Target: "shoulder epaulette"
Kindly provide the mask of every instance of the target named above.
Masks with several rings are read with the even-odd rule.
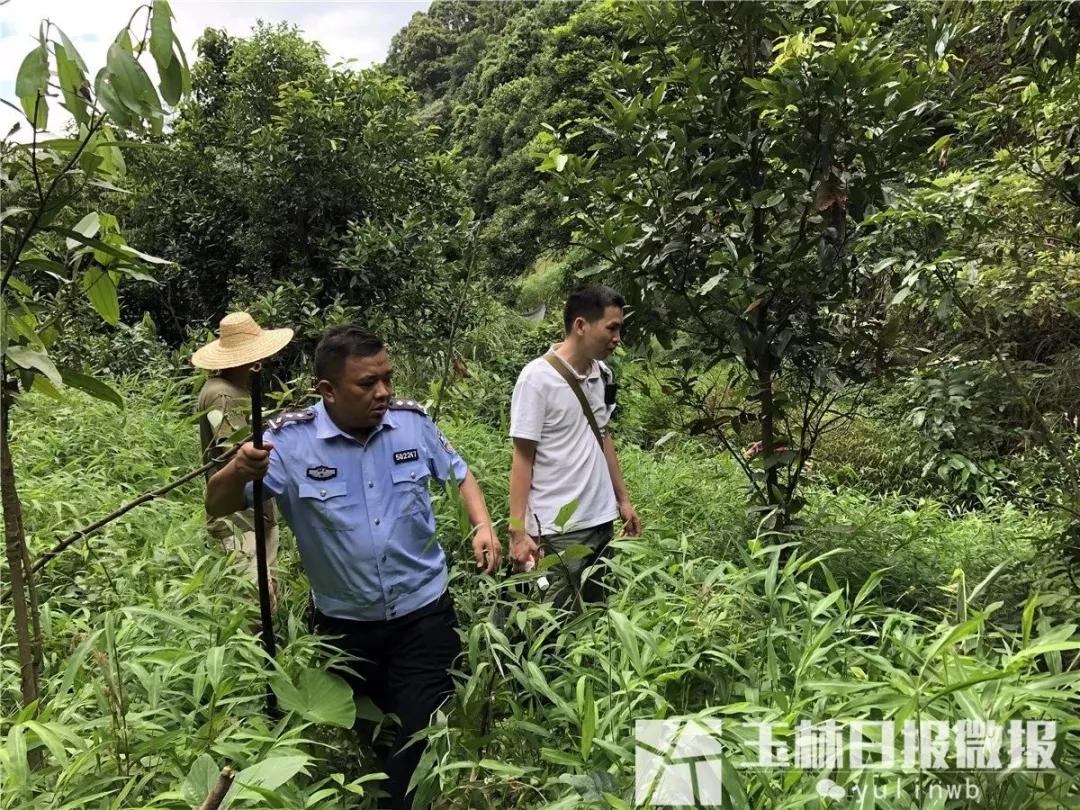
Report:
[[[408,410],[416,412],[427,417],[427,412],[425,408],[416,401],[409,399],[395,399],[390,402],[389,408],[392,410]]]
[[[285,427],[290,424],[307,422],[314,419],[316,413],[311,409],[297,409],[284,411],[275,417],[268,420],[267,427],[272,431],[277,431]]]

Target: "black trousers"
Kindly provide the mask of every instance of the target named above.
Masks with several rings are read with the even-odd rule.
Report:
[[[394,810],[410,810],[413,796],[406,794],[407,786],[423,752],[423,745],[418,743],[401,750],[413,734],[427,727],[433,713],[454,690],[449,671],[461,650],[452,598],[448,590],[438,599],[407,615],[384,621],[353,621],[314,612],[315,631],[321,635],[341,636],[331,642],[356,659],[350,663],[359,677],[346,676],[357,695],[367,695],[383,712],[396,714],[402,723],[382,765],[389,778],[390,803]]]

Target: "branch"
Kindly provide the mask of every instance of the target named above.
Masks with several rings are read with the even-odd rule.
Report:
[[[58,183],[71,169],[106,118],[104,112],[96,121],[92,121],[85,138],[62,169],[53,179],[32,219],[22,236],[17,247],[11,255],[5,268],[0,285],[0,295],[6,290],[10,278],[26,246],[39,224],[49,201]]]
[[[37,162],[37,140],[38,130],[36,124],[42,95],[39,91],[35,96],[35,101],[32,128],[32,138],[30,154],[31,160],[31,169],[34,179],[40,207],[44,207],[43,194]]]
[[[437,421],[448,381],[453,358],[454,345],[457,335],[460,316],[465,307],[473,271],[475,267],[476,245],[476,238],[483,220],[478,220],[470,230],[469,239],[469,255],[458,306],[454,312],[446,345],[445,361],[435,403],[432,412],[431,418],[433,422]]]
[[[197,477],[210,471],[234,455],[242,442],[228,450],[226,454],[195,469],[157,489],[142,495],[88,526],[73,533],[60,542],[36,560],[31,570],[34,574],[45,568],[51,561],[78,541],[97,531],[138,506],[161,497],[173,490]],[[0,603],[7,601],[11,595],[11,589],[9,588],[0,595]]]
[[[218,809],[233,783],[235,772],[229,767],[225,767],[221,771],[215,784],[198,810],[218,810]]]

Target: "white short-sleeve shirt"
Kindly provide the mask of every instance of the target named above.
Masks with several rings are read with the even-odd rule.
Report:
[[[511,401],[510,437],[536,440],[537,444],[525,524],[526,530],[533,536],[558,534],[554,521],[562,507],[576,499],[578,506],[560,531],[575,531],[600,525],[618,518],[618,508],[606,459],[571,387],[543,356],[530,362],[519,375]],[[605,375],[611,380],[611,371],[601,361],[595,361],[584,377],[555,355],[578,379],[601,430],[607,425],[615,406],[604,404]]]

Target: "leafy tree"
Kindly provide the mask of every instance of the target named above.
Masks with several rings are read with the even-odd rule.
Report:
[[[356,71],[325,66],[323,51],[288,27],[259,25],[247,39],[208,30],[198,44],[202,57],[193,70],[193,99],[182,108],[166,146],[132,167],[140,182],[126,218],[143,243],[176,262],[157,294],[125,301],[131,312],[151,311],[169,340],[182,340],[190,323],[214,324],[235,300],[274,290],[279,282],[319,280],[319,294],[305,304],[318,310],[340,296],[343,304],[411,323],[406,335],[437,335],[445,323],[430,310],[454,285],[453,271],[459,266],[466,202],[457,165],[437,150],[434,133],[416,121],[416,96],[379,70]]]
[[[925,96],[949,64],[941,52],[915,56],[882,32],[890,21],[888,8],[875,3],[837,3],[800,7],[777,4],[650,3],[634,6],[631,28],[634,44],[610,76],[610,91],[600,111],[605,138],[587,159],[573,154],[555,137],[544,167],[569,201],[568,217],[612,280],[631,295],[634,328],[671,346],[682,369],[734,360],[734,374],[705,377],[684,373],[681,396],[699,405],[698,430],[716,434],[743,466],[764,510],[782,527],[799,508],[798,485],[820,433],[838,419],[887,358],[890,335],[882,313],[889,276],[862,259],[876,232],[862,221],[881,206],[911,158],[926,150],[934,104]],[[748,461],[739,450],[741,426],[751,424],[759,444]],[[596,176],[600,160],[612,176]]]
[[[416,13],[409,24],[393,37],[386,63],[387,71],[405,78],[409,86],[416,90],[427,103],[459,86],[480,59],[489,38],[499,33],[508,22],[530,5],[516,0],[497,3],[482,2],[478,0],[434,0],[426,13]]]
[[[395,38],[386,68],[403,77],[428,103],[423,117],[443,130],[446,145],[452,145],[461,157],[471,188],[472,207],[483,221],[478,236],[481,272],[503,283],[526,272],[545,251],[563,251],[569,243],[569,231],[559,222],[558,202],[545,190],[542,176],[536,173],[536,139],[546,128],[560,130],[572,124],[583,129],[576,143],[591,144],[597,131],[584,123],[603,94],[594,74],[618,52],[624,3],[555,2],[487,4],[486,10],[466,18],[452,12],[472,5],[435,1],[426,15],[418,15]],[[434,32],[438,32],[442,58],[432,55]],[[464,18],[468,23],[450,24]]]
[[[21,391],[33,389],[58,398],[65,384],[120,405],[121,399],[110,387],[73,367],[56,365],[48,353],[61,334],[64,313],[76,298],[84,295],[103,320],[114,325],[119,321],[118,285],[126,278],[144,278],[146,263],[163,263],[127,245],[115,216],[100,208],[84,211],[86,188],[115,192],[125,170],[120,133],[126,130],[161,133],[167,106],[177,104],[189,89],[188,69],[182,49],[172,30],[172,13],[166,0],[157,0],[151,5],[140,6],[108,50],[107,61],[91,84],[84,61],[67,36],[53,23],[42,23],[38,44],[23,60],[16,81],[16,93],[31,134],[28,143],[10,139],[22,126],[18,123],[0,145],[3,160],[0,252],[3,256],[0,352],[4,360],[0,400],[0,475],[2,479],[5,544],[19,652],[23,703],[32,712],[41,696],[38,684],[41,642],[36,597],[10,449],[11,409]],[[42,140],[51,108],[58,101],[75,119],[69,137]],[[149,50],[161,79],[156,89],[139,60]]]
[[[956,18],[956,26],[983,32],[996,43],[990,51],[1009,55],[957,88],[950,130],[933,145],[940,174],[913,186],[876,217],[884,233],[880,249],[890,252],[901,286],[891,302],[894,317],[904,324],[910,355],[921,357],[911,379],[911,421],[933,439],[939,451],[929,462],[937,476],[958,487],[1000,491],[1051,506],[1075,520],[1080,517],[1080,468],[1076,463],[1078,422],[1074,394],[1080,368],[1080,263],[1080,174],[1075,161],[1080,115],[1080,71],[1075,64],[1080,35],[1077,5],[1005,3],[971,9]],[[1080,559],[1074,528],[1064,539],[1066,556]]]

